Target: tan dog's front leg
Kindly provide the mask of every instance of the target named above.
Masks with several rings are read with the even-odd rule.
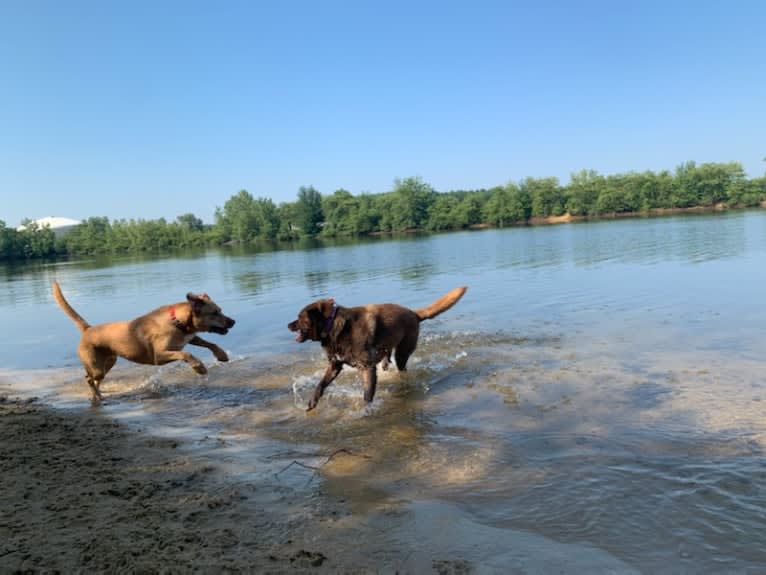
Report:
[[[223,362],[227,362],[229,359],[225,351],[215,344],[211,342],[206,341],[198,336],[195,336],[188,342],[189,344],[204,347],[210,350],[219,361]]]
[[[158,365],[163,365],[175,361],[183,361],[187,363],[199,374],[203,375],[207,373],[207,369],[200,360],[190,353],[182,351],[172,351],[166,350],[155,355],[155,363]]]

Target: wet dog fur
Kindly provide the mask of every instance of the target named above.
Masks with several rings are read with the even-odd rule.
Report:
[[[384,370],[388,365],[392,351],[398,371],[406,371],[407,362],[417,345],[420,323],[446,311],[458,302],[468,287],[460,287],[452,290],[425,308],[414,310],[393,303],[373,304],[348,308],[336,305],[333,299],[318,300],[304,307],[299,313],[297,319],[288,324],[288,329],[296,334],[296,342],[319,341],[326,352],[329,364],[313,395],[308,404],[307,412],[316,407],[326,388],[337,376],[345,364],[360,369],[365,387],[364,398],[367,403],[373,402],[377,383],[376,364],[382,361]]]
[[[186,301],[160,307],[131,321],[118,321],[91,326],[70,305],[64,297],[57,281],[52,284],[55,301],[75,323],[82,333],[78,348],[78,354],[86,372],[86,381],[90,387],[92,404],[97,405],[102,399],[100,385],[116,362],[118,356],[139,364],[163,365],[178,360],[185,361],[199,374],[207,374],[207,369],[197,357],[181,349],[187,344],[208,348],[219,361],[228,361],[228,356],[220,347],[197,336],[197,332],[211,332],[224,335],[235,325],[235,320],[223,314],[220,307],[206,294],[187,294]]]

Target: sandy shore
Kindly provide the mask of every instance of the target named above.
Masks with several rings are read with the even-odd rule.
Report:
[[[183,454],[175,440],[152,437],[131,430],[99,414],[98,410],[58,412],[32,401],[0,397],[0,573],[25,572],[91,573],[96,572],[279,572],[306,569],[333,570],[322,553],[300,547],[291,540],[290,525],[257,503],[257,485],[229,485],[216,468]]]
[[[433,573],[437,574],[598,572],[631,573],[638,572],[615,557],[589,545],[561,544],[532,533],[481,525],[451,504],[436,500],[378,502],[373,508],[350,510],[348,501],[354,489],[375,493],[374,489],[325,474],[326,486],[302,497],[278,478],[263,472],[247,481],[232,481],[221,467],[173,439],[157,437],[104,416],[99,409],[56,410],[29,399],[0,395],[0,573]],[[313,471],[296,465],[303,485]],[[343,468],[342,456],[333,459],[336,473]]]

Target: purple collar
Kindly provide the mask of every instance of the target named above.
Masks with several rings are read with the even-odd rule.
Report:
[[[332,326],[337,314],[338,306],[333,302],[332,312],[329,318],[325,321],[324,332],[329,336]]]

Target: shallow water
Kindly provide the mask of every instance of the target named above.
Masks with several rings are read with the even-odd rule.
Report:
[[[760,304],[766,277],[766,211],[707,216],[636,220],[413,237],[310,250],[232,254],[211,252],[182,258],[61,264],[5,269],[0,318],[12,337],[1,350],[0,388],[33,395],[65,409],[87,408],[87,395],[76,353],[77,331],[50,298],[49,282],[57,277],[71,304],[92,323],[135,316],[194,291],[207,291],[238,323],[228,336],[209,336],[228,351],[233,361],[218,364],[204,348],[193,352],[211,368],[202,378],[180,363],[154,368],[121,362],[104,384],[105,412],[152,433],[183,438],[187,447],[225,467],[232,481],[256,483],[304,529],[306,538],[321,523],[322,540],[349,560],[417,572],[436,556],[470,567],[527,572],[758,572],[766,563],[766,421],[762,415],[766,392],[766,312]],[[452,310],[422,326],[420,343],[404,374],[382,370],[375,402],[365,407],[358,373],[346,368],[310,415],[303,409],[325,366],[318,343],[296,344],[286,326],[305,303],[331,295],[342,305],[392,301],[419,308],[457,285],[470,285],[467,295]],[[365,542],[353,550],[343,543],[350,536]]]

